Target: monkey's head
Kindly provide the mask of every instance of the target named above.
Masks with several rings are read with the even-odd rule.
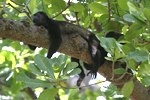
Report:
[[[34,24],[34,25],[38,26],[43,25],[44,26],[47,22],[49,18],[45,12],[38,12],[34,14],[32,20]]]

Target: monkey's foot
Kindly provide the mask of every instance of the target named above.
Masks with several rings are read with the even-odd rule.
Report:
[[[95,68],[91,70],[90,71],[87,75],[89,75],[91,72],[91,78],[94,79],[97,77],[97,73],[98,69],[95,69]]]

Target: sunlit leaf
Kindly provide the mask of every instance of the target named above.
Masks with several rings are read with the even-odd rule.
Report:
[[[123,97],[127,97],[132,93],[134,86],[134,85],[133,81],[131,81],[129,82],[124,84],[124,85],[121,90],[121,93],[125,96]]]
[[[148,64],[144,64],[146,65],[141,66],[139,70],[138,71],[138,75],[141,76],[149,76],[150,74],[150,66],[149,68],[150,65]]]
[[[148,59],[148,53],[147,52],[143,50],[144,51],[136,50],[134,52],[130,52],[126,54],[129,55],[129,59],[132,58],[137,62],[144,61]]]
[[[91,11],[101,13],[108,14],[108,12],[107,7],[104,6],[99,3],[93,2],[94,3],[90,3],[89,6],[89,7]]]
[[[127,73],[125,69],[121,68],[118,68],[114,70],[115,75],[116,74],[120,74]]]
[[[129,9],[127,5],[127,0],[117,0],[118,4],[120,7],[121,8],[126,10],[130,10]]]
[[[54,98],[56,95],[59,89],[55,88],[50,88],[52,89],[47,89],[42,92],[37,100],[54,100]]]
[[[150,12],[149,14],[150,10],[150,9],[146,8],[145,7],[143,11],[145,16],[150,23]]]
[[[38,79],[31,79],[24,74],[25,73],[21,73],[17,75],[17,80],[25,83],[25,87],[37,88],[40,87],[47,87],[52,85],[55,83],[51,83],[47,81],[43,81]]]
[[[73,4],[68,8],[71,10],[75,12],[80,12],[84,10],[84,6],[80,4],[76,3],[74,4]]]
[[[35,55],[34,59],[36,65],[37,63],[37,67],[38,66],[40,70],[47,71],[47,73],[49,76],[50,77],[53,79],[55,78],[52,66],[53,63],[52,60],[47,58],[42,55],[36,54],[38,55]]]
[[[77,67],[78,65],[79,64],[75,62],[72,62],[68,63],[66,67],[65,67],[63,71],[63,75],[67,74],[67,72]]]

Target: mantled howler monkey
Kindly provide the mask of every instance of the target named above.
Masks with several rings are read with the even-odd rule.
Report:
[[[98,69],[105,61],[104,57],[108,54],[107,53],[100,45],[100,42],[96,36],[95,35],[95,34],[89,31],[88,30],[77,25],[72,24],[65,21],[60,21],[54,20],[48,17],[46,13],[42,12],[38,12],[33,15],[33,21],[34,25],[38,26],[42,26],[46,28],[47,29],[50,36],[50,39],[48,40],[52,41],[49,43],[51,43],[48,49],[47,57],[50,58],[51,58],[53,54],[57,51],[60,46],[62,42],[62,39],[61,34],[79,34],[83,39],[87,41],[88,45],[88,49],[91,56],[92,62],[92,64],[85,64],[87,63],[83,62],[84,67],[88,70],[90,70],[90,72],[94,78],[96,77]],[[71,61],[74,61],[78,63],[78,68],[80,68],[82,72],[79,74],[80,78],[79,78],[78,82],[82,80],[85,76],[84,72],[79,62],[79,59],[71,57]],[[28,46],[31,50],[35,50],[36,48],[36,46],[28,44]]]
[[[89,70],[93,77],[96,77],[97,72],[99,67],[103,64],[104,60],[105,59],[101,56],[104,55],[100,52],[105,50],[100,46],[100,42],[95,35],[95,34],[77,25],[72,24],[65,21],[60,21],[54,20],[48,17],[46,13],[42,12],[38,12],[33,15],[33,21],[34,25],[39,26],[43,26],[47,29],[51,39],[48,40],[52,41],[49,43],[51,43],[48,50],[47,57],[49,58],[57,51],[60,46],[62,42],[62,39],[61,34],[78,34],[84,39],[88,42],[88,46],[89,52],[91,56],[92,61],[93,63],[89,65],[89,64],[84,63],[84,67],[88,70]],[[82,68],[79,63],[78,69],[79,67],[82,71],[80,75],[81,78],[85,76]],[[36,48],[37,47],[29,44],[28,45],[31,50],[35,50]],[[79,59],[73,58],[72,57],[72,61],[74,61],[78,63]]]

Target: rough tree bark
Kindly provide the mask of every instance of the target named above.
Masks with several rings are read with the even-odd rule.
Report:
[[[1,16],[0,21],[0,38],[4,39],[8,39],[16,41],[20,41],[24,43],[25,44],[30,44],[34,45],[38,47],[42,47],[48,49],[49,45],[49,41],[48,40],[49,36],[48,35],[47,30],[42,27],[38,27],[25,22],[19,22],[8,19],[2,18]],[[76,34],[68,35],[62,34],[63,41],[58,51],[58,52],[63,53],[70,56],[77,58],[87,63],[92,63],[89,52],[88,51],[88,47],[87,43],[80,35]],[[147,88],[146,88],[136,79],[134,79],[134,89],[132,93],[129,97],[132,100],[150,100],[150,94]],[[112,70],[111,65],[112,67],[112,62],[108,61],[104,61],[106,62],[100,67],[98,72],[105,77],[106,77],[107,80],[111,80],[110,79],[112,75]],[[117,86],[118,90],[122,90],[121,89],[123,85],[124,84],[120,84],[128,81],[132,78],[131,77],[130,75],[126,75],[124,78],[116,82],[112,82],[113,84]],[[118,63],[116,63],[115,66],[115,68],[122,67],[122,65]],[[115,78],[120,77],[117,75],[115,75]],[[121,85],[118,85],[119,84]]]

